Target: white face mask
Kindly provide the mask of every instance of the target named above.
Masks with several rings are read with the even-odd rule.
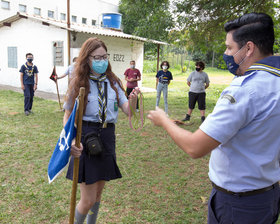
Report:
[[[135,65],[130,65],[130,68],[133,69],[135,68]]]
[[[162,66],[163,70],[167,70],[168,66]]]

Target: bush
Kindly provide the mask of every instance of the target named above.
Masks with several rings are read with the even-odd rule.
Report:
[[[143,65],[143,73],[156,73],[157,71],[157,61],[155,60],[144,60]]]

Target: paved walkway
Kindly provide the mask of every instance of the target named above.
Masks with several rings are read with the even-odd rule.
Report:
[[[57,94],[45,92],[43,91],[38,90],[36,91],[35,92],[35,96],[41,98],[55,101],[59,101],[58,100]],[[11,90],[16,92],[23,93],[22,89],[18,87],[8,86],[10,85],[4,85],[0,84],[0,90]],[[61,102],[64,98],[64,95],[60,95]]]

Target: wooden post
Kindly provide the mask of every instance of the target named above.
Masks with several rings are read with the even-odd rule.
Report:
[[[58,86],[57,80],[55,80],[57,92],[58,100],[60,108],[61,111],[62,109],[60,99],[59,91]]]
[[[71,196],[70,213],[69,224],[74,224],[74,220],[76,203],[76,196],[78,179],[79,167],[79,158],[74,158],[74,167],[73,174],[72,191]],[[79,93],[79,104],[78,113],[76,113],[77,128],[77,132],[75,140],[75,145],[76,147],[80,147],[81,136],[82,128],[82,122],[83,112],[84,102],[85,88],[83,87],[81,87]]]
[[[159,56],[160,48],[160,44],[158,44],[157,47],[157,73],[159,70]]]

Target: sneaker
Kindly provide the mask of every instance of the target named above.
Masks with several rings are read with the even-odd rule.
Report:
[[[203,123],[205,119],[205,116],[202,116],[201,119],[201,123]]]
[[[136,109],[136,112],[139,112],[139,109]]]
[[[29,112],[30,114],[34,114],[33,113],[30,109]]]
[[[182,118],[182,121],[190,121],[190,115],[186,114],[186,116],[183,120]]]
[[[24,112],[27,117],[30,113],[29,111],[28,111],[26,111]]]

